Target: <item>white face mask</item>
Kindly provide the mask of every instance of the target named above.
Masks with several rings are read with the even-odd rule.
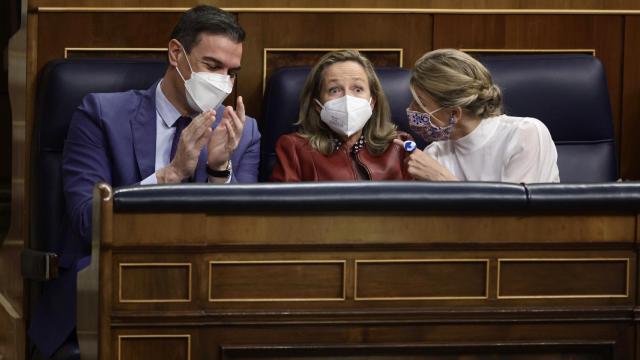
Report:
[[[191,71],[191,78],[186,81],[176,65],[176,69],[183,80],[185,84],[186,95],[189,106],[196,112],[203,112],[208,110],[215,109],[219,106],[232,91],[233,85],[230,75],[225,75],[207,72],[194,72],[191,66],[187,54],[182,46],[183,53],[184,53]]]
[[[337,133],[349,137],[358,131],[362,129],[372,115],[371,98],[368,100],[348,95],[328,101],[323,105],[316,98],[315,100],[322,108],[320,114],[321,120]]]

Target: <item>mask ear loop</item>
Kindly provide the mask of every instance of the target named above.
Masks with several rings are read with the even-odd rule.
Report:
[[[423,111],[428,114],[431,115],[431,114],[421,102],[414,89],[410,84],[409,88],[413,98]]]
[[[184,54],[191,72],[192,74],[194,73],[189,61],[188,56],[185,49],[183,45],[178,42],[180,45],[181,49]],[[182,80],[186,82],[186,80],[179,70],[178,66],[176,66],[176,69],[182,79]]]
[[[413,98],[423,111],[431,117],[433,116],[433,114],[440,110],[444,108],[445,107],[440,107],[435,110],[431,112],[428,111],[426,107],[422,104],[420,100],[412,86],[410,84],[410,87],[409,87],[412,94]]]
[[[314,98],[314,101],[323,109],[324,109],[324,105],[317,99]]]

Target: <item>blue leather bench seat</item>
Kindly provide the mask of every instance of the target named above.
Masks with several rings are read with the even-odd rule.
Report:
[[[543,212],[640,212],[640,182],[584,184],[522,184],[471,182],[461,183],[453,182],[428,183],[412,182],[327,182],[323,183],[231,185],[222,187],[191,184],[123,187],[115,189],[113,203],[114,211],[119,213],[136,212],[204,212],[212,213],[242,211],[256,212],[319,211],[350,211],[380,213],[396,211],[473,213],[489,213],[504,214],[516,212],[533,214]]]
[[[469,183],[453,182],[441,183],[419,182],[325,182],[321,183],[232,185],[215,187],[205,185],[137,186],[117,188],[114,193],[114,210],[118,212],[154,211],[185,212],[269,211],[369,211],[376,212],[413,210],[417,212],[462,211],[468,212],[521,210],[525,208],[527,201],[525,188],[519,184],[497,183]]]

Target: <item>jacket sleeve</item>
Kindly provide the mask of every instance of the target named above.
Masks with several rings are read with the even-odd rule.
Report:
[[[62,161],[63,188],[66,205],[66,209],[74,238],[78,238],[88,244],[91,240],[92,195],[94,185],[99,182],[112,183],[110,161],[107,152],[108,145],[100,121],[100,105],[99,100],[94,94],[89,94],[84,98],[82,103],[73,115],[64,145]]]
[[[245,130],[249,136],[248,145],[243,153],[240,157],[238,163],[233,163],[233,176],[231,182],[234,183],[253,183],[257,182],[260,157],[260,140],[261,136],[254,118],[248,118],[245,126]]]
[[[277,160],[276,164],[274,166],[271,176],[270,181],[275,182],[302,182],[299,155],[296,147],[296,143],[292,140],[291,135],[283,135],[277,141],[275,149]]]

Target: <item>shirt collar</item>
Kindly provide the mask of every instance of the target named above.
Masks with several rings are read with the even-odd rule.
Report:
[[[463,137],[456,140],[454,142],[457,152],[466,153],[476,150],[485,145],[489,141],[490,141],[498,126],[499,120],[503,115],[482,119],[477,127],[468,134]]]
[[[169,128],[173,126],[175,122],[181,116],[180,112],[176,109],[166,97],[163,92],[161,88],[162,80],[157,85],[155,94],[156,98],[156,110],[165,126]]]

